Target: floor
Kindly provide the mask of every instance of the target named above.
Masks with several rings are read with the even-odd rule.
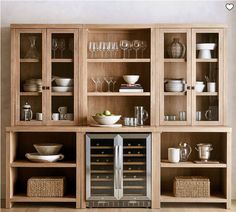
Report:
[[[58,207],[52,206],[38,204],[32,205],[30,207],[24,204],[13,207],[15,208],[9,209],[1,209],[2,212],[66,212],[80,212],[78,211],[85,212],[224,212],[222,211],[229,212],[236,212],[236,200],[234,200],[233,202],[232,200],[232,205],[231,210],[228,210],[224,209],[223,205],[215,204],[184,204],[165,205],[164,208],[160,209],[113,209],[109,208],[95,209],[83,209],[83,210],[71,208],[63,207],[63,205],[57,206]]]

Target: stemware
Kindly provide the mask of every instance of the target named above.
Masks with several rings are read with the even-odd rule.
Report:
[[[120,47],[123,51],[123,58],[126,58],[126,54],[125,53],[128,48],[129,48],[130,42],[131,41],[125,40],[121,40],[120,43]]]
[[[58,48],[58,40],[55,38],[53,38],[52,41],[52,46],[53,54],[53,58],[56,58],[56,51]]]
[[[136,58],[138,58],[138,51],[141,47],[141,41],[139,40],[133,40],[132,44],[133,42],[133,48],[135,51]]]
[[[58,47],[58,48],[61,52],[61,58],[63,58],[63,51],[65,50],[66,42],[65,44],[65,39],[61,38],[60,40],[59,38]]]
[[[144,52],[147,47],[147,41],[141,41],[141,47],[142,55],[142,59],[144,56]]]
[[[71,53],[71,54],[73,58],[74,46],[74,42],[73,38],[70,38],[69,41],[69,49]]]
[[[117,78],[115,77],[113,77],[111,82],[112,84],[112,92],[115,92],[115,85],[117,81]]]
[[[92,42],[90,41],[88,45],[88,49],[90,53],[92,58],[95,56],[93,55],[94,53],[94,49],[93,48],[94,42]]]
[[[104,79],[106,82],[108,86],[107,92],[111,92],[110,86],[111,88],[110,84],[112,83],[113,77],[109,76],[105,77],[104,78]]]
[[[133,43],[131,42],[129,43],[128,52],[128,57],[129,59],[131,55],[131,51],[133,50]]]
[[[29,36],[29,39],[28,37],[30,44],[30,46],[25,56],[25,58],[37,59],[39,58],[39,54],[36,47],[36,41],[37,37],[35,36]]]
[[[91,79],[95,85],[95,92],[98,92],[98,82],[96,77],[92,77]]]

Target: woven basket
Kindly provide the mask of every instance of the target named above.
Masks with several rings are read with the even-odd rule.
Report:
[[[210,195],[210,182],[209,178],[201,176],[177,176],[179,177],[175,177],[173,185],[174,196],[179,197],[209,197]]]
[[[27,196],[32,197],[60,197],[64,196],[65,188],[65,177],[32,177],[28,179],[27,184]]]

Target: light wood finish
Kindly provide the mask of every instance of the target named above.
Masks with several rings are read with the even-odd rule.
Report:
[[[87,59],[87,62],[92,63],[118,63],[122,62],[123,64],[123,62],[128,63],[149,63],[150,61],[150,59],[127,59],[123,58],[121,59]]]
[[[102,96],[100,97],[105,96],[150,96],[150,92],[141,92],[137,93],[127,92],[88,92],[88,96]]]

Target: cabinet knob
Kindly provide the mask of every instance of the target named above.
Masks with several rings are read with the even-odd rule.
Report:
[[[189,86],[187,86],[187,90],[190,90],[192,88]]]
[[[46,86],[42,86],[42,90],[46,90]]]
[[[45,88],[48,90],[50,90],[50,87],[48,86]]]
[[[192,86],[191,89],[194,90],[195,90],[195,86]]]

